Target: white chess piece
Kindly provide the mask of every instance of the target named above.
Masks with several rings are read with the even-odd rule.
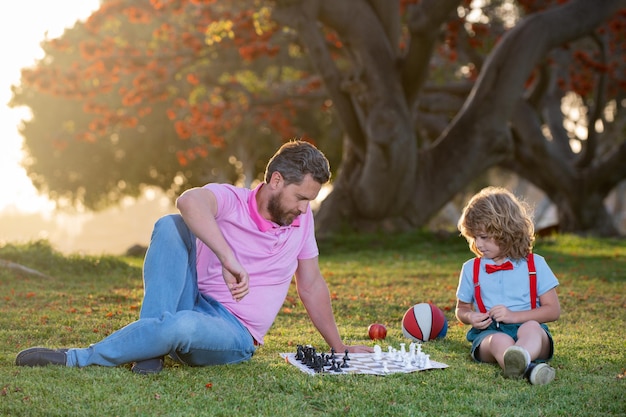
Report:
[[[409,369],[413,367],[412,366],[410,359],[410,356],[407,354],[404,359],[403,364],[403,365],[405,369]]]
[[[374,359],[378,361],[382,359],[382,349],[379,345],[375,345],[374,348]]]
[[[431,362],[430,361],[430,355],[425,355],[424,368],[431,368],[432,366]]]

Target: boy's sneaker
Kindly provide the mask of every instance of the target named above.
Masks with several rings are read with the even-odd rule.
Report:
[[[504,359],[504,378],[521,378],[530,364],[530,355],[524,348],[517,346],[511,346],[505,351],[503,361]]]
[[[544,385],[549,383],[554,380],[555,376],[555,369],[545,363],[540,363],[538,364],[534,364],[529,368],[529,372],[527,373],[529,382],[534,385]]]

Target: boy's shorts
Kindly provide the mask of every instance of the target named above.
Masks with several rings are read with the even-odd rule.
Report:
[[[471,351],[471,355],[474,360],[480,362],[478,358],[478,353],[479,347],[484,338],[492,334],[499,333],[505,333],[517,341],[517,333],[519,328],[523,323],[508,324],[500,323],[498,328],[494,322],[488,328],[481,330],[472,327],[467,333],[466,337],[472,344]],[[554,344],[552,336],[547,325],[543,323],[539,325],[544,329],[548,337],[550,345],[550,349],[548,358],[537,359],[533,362],[547,362],[553,357],[554,349]]]

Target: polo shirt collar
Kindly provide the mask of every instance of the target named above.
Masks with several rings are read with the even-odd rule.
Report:
[[[256,200],[256,196],[258,192],[265,183],[260,183],[250,194],[248,200],[248,204],[250,216],[252,220],[257,226],[261,232],[266,232],[272,229],[276,229],[281,227],[281,226],[273,222],[266,219],[260,215],[257,204]],[[295,227],[300,227],[300,215],[294,219],[294,220],[290,226],[285,226],[288,227],[292,226]]]

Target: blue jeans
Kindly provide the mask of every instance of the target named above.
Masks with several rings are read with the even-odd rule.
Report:
[[[83,349],[69,349],[67,353],[67,366],[82,367],[92,365],[112,366],[169,355],[176,361],[193,366],[202,366],[235,363],[250,360],[255,350],[253,338],[239,320],[214,299],[199,292],[197,284],[195,236],[190,232],[180,215],[166,215],[156,222],[144,263],[144,298],[139,319],[115,332],[99,342]]]

